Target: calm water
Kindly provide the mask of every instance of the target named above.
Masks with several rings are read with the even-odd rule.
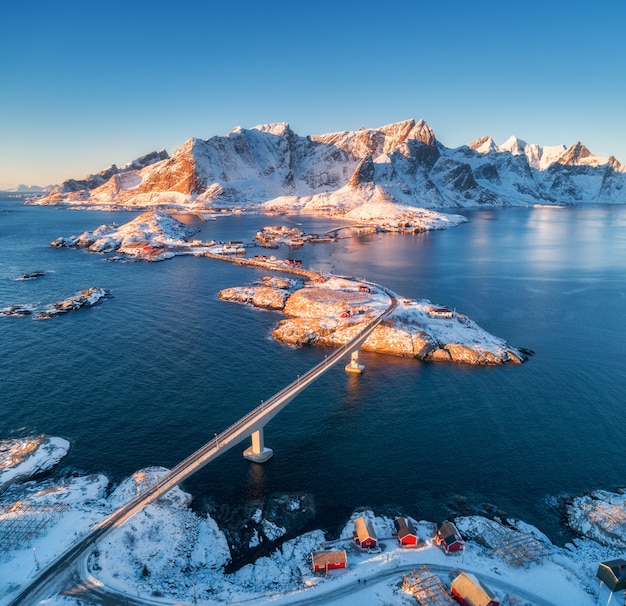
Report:
[[[571,207],[468,211],[469,224],[421,236],[376,235],[348,238],[332,244],[308,245],[294,254],[310,267],[377,280],[404,296],[428,298],[464,312],[490,332],[537,353],[520,367],[476,368],[362,354],[367,370],[363,376],[346,375],[339,365],[301,395],[266,428],[266,443],[275,450],[274,460],[262,467],[242,459],[243,443],[200,472],[185,485],[199,503],[233,504],[269,494],[294,491],[314,494],[318,510],[314,525],[336,531],[355,507],[366,505],[382,512],[399,508],[412,515],[435,521],[469,506],[502,511],[534,523],[556,539],[563,538],[551,502],[552,496],[626,485],[626,461],[622,419],[626,389],[626,207]],[[292,350],[274,342],[268,334],[281,315],[218,301],[219,289],[248,283],[265,273],[207,259],[180,257],[161,263],[109,263],[101,256],[82,251],[50,248],[49,241],[114,221],[124,223],[134,214],[24,207],[14,200],[0,200],[0,308],[15,304],[46,305],[92,285],[110,289],[114,296],[96,307],[43,321],[27,318],[0,318],[0,438],[43,433],[67,437],[73,445],[65,467],[86,472],[105,472],[116,482],[147,464],[170,467],[325,356],[323,348]],[[307,232],[332,227],[332,221],[301,217],[226,217],[199,225],[205,238],[250,240],[259,227],[271,223],[302,224]],[[17,274],[42,269],[48,273],[36,281],[14,281]]]

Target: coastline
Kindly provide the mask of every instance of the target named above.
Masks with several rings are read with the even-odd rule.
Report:
[[[468,571],[490,585],[504,603],[593,605],[604,594],[593,573],[600,561],[622,556],[626,528],[610,525],[617,512],[626,519],[626,494],[599,492],[569,499],[569,527],[576,525],[580,536],[563,547],[557,547],[538,529],[518,520],[463,516],[454,520],[465,542],[464,551],[448,556],[434,541],[438,523],[410,517],[419,537],[418,548],[401,548],[395,536],[393,520],[367,509],[355,511],[337,537],[327,537],[319,529],[292,537],[260,509],[253,515],[257,530],[264,529],[262,538],[270,548],[268,554],[230,573],[224,570],[231,558],[229,541],[210,515],[200,515],[189,509],[192,497],[177,487],[100,541],[79,574],[92,581],[76,595],[80,602],[93,602],[140,595],[142,603],[235,603],[241,601],[257,605],[311,603],[343,604],[345,597],[357,591],[365,597],[376,595],[408,604],[411,597],[398,589],[402,577],[425,566],[447,586],[460,570]],[[4,499],[13,499],[11,524],[16,528],[34,515],[47,522],[30,538],[29,545],[17,545],[5,554],[11,564],[0,575],[0,603],[8,604],[12,597],[94,523],[156,480],[166,469],[150,468],[137,472],[115,488],[101,475],[48,478],[35,483],[28,481],[29,471],[35,468],[53,470],[61,458],[52,456],[46,444],[64,443],[57,438],[38,438],[33,441],[3,441],[3,451],[29,452],[8,469],[23,481],[4,493]],[[318,549],[345,549],[348,555],[348,568],[327,575],[312,572],[309,554]],[[354,545],[353,521],[362,516],[369,520],[379,539],[379,548],[371,552]],[[285,511],[297,512],[303,503],[286,496]],[[5,504],[0,522],[0,528],[7,529],[9,510]],[[67,594],[46,603],[67,603]],[[524,545],[524,550],[516,552],[513,545]]]

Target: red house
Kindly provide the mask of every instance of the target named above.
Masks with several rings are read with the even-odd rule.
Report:
[[[312,552],[312,564],[314,572],[328,572],[328,570],[341,569],[345,569],[347,565],[347,556],[345,550],[338,550],[334,551],[328,551]]]
[[[418,535],[411,521],[403,517],[399,517],[394,521],[394,525],[396,532],[396,534],[399,544],[403,546],[416,546],[418,542]]]
[[[461,551],[464,549],[464,542],[455,525],[446,519],[440,526],[434,539],[434,543],[442,547],[446,553],[451,553]]]
[[[451,593],[462,606],[499,606],[499,602],[491,590],[487,587],[471,573],[462,572],[453,581],[451,587]]]
[[[371,522],[363,517],[361,516],[354,521],[354,540],[356,544],[365,549],[375,548],[377,545],[377,538]]]

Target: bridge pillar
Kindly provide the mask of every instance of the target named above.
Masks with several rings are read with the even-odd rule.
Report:
[[[365,366],[359,363],[359,349],[351,353],[351,362],[344,367],[346,372],[359,374],[363,372],[365,368]]]
[[[263,428],[262,428],[251,434],[251,446],[243,452],[243,456],[248,460],[257,463],[263,463],[269,460],[273,455],[273,450],[264,446],[264,437]]]

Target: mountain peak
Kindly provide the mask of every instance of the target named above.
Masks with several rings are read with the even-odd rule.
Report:
[[[483,154],[487,154],[493,151],[497,151],[497,147],[494,142],[491,136],[485,136],[476,139],[466,145],[468,147],[479,153]]]
[[[514,135],[512,135],[501,145],[498,146],[498,151],[507,151],[515,155],[520,155],[524,154],[524,151],[528,144]]]
[[[561,155],[557,161],[561,164],[566,165],[577,165],[595,163],[593,164],[598,164],[602,163],[600,158],[597,158],[598,162],[592,162],[596,157],[592,154],[588,148],[579,141],[577,141],[572,145]]]
[[[611,169],[618,172],[626,172],[626,166],[622,165],[613,154],[608,158],[608,162],[607,162]]]
[[[272,134],[278,136],[290,136],[294,133],[287,122],[278,122],[276,123],[268,123],[255,126],[250,130],[255,130],[266,133]]]
[[[436,139],[433,131],[422,119],[416,123],[414,119],[410,119],[404,121],[390,124],[377,129],[385,135],[385,139],[384,153],[388,153],[408,140],[415,139],[420,141],[428,145],[434,145]]]
[[[435,145],[436,141],[434,132],[430,126],[421,118],[415,125],[409,134],[409,138],[417,139],[424,143],[428,145]]]

